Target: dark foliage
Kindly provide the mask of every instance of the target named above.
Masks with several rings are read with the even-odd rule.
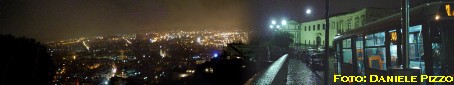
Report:
[[[273,38],[272,44],[275,46],[282,48],[289,48],[290,44],[294,43],[293,42],[293,35],[287,32],[283,32],[284,31],[280,32],[277,32],[277,33]]]
[[[0,62],[0,78],[1,76],[0,83],[2,85],[46,85],[51,84],[51,81],[55,72],[52,61],[50,56],[47,52],[47,48],[42,45],[38,42],[33,39],[23,38],[17,38],[11,35],[0,35],[0,53],[1,57]]]

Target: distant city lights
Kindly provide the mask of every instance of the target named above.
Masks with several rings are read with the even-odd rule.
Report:
[[[219,57],[218,56],[218,54],[216,53],[212,56],[215,58]]]

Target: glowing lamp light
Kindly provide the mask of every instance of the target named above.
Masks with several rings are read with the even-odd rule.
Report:
[[[270,25],[270,28],[274,28],[274,26],[272,25]]]
[[[286,25],[287,23],[287,21],[286,20],[282,20],[281,23],[282,25]]]
[[[272,23],[273,25],[277,23],[276,22],[275,20],[272,20]]]
[[[397,33],[396,32],[392,32],[390,33],[391,37],[390,38],[392,39],[389,39],[393,42],[397,42]]]
[[[436,20],[439,20],[440,18],[439,14],[438,16],[437,14],[435,17]]]
[[[453,16],[452,12],[451,14],[451,9],[449,4],[446,4],[445,7],[447,14],[447,16]],[[453,11],[453,13],[454,13],[454,12]]]
[[[311,12],[311,10],[310,9],[306,9],[306,14],[310,14]]]
[[[180,74],[180,77],[183,78],[188,76],[188,74]]]

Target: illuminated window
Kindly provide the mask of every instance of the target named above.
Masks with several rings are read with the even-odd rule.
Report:
[[[409,60],[409,67],[413,69],[422,69],[423,73],[424,71],[424,59],[422,57],[424,54],[423,43],[421,31],[422,27],[422,25],[415,25],[417,26],[413,26],[409,27],[409,35],[408,40],[409,40],[408,44],[409,48],[408,52]]]
[[[368,67],[375,69],[383,70],[387,70],[386,68],[386,64],[385,47],[376,47],[372,48],[366,47],[366,55],[368,58],[367,63],[368,61],[369,65]]]
[[[368,56],[368,60],[365,61],[368,62],[369,65],[367,66],[370,68],[381,70],[387,70],[386,63],[386,58],[385,54],[386,54],[384,43],[385,39],[385,35],[384,32],[379,32],[374,34],[366,35],[366,49],[365,53],[367,58]]]
[[[343,62],[346,63],[353,64],[352,61],[352,56],[351,43],[351,39],[347,39],[342,41],[344,43],[342,45],[343,49],[342,47],[343,57]]]
[[[366,36],[366,46],[384,46],[385,36],[384,32],[380,32],[378,33],[367,35]]]
[[[390,32],[390,41],[396,43],[397,41],[397,33],[395,32]]]
[[[364,51],[364,46],[363,44],[364,40],[362,36],[359,37],[357,37],[354,42],[355,42],[356,49],[355,47],[356,53],[353,55],[356,55],[357,64],[358,68],[358,73],[362,73],[359,75],[365,75],[363,74],[366,66],[365,65],[364,58],[365,60],[364,56],[365,58]]]
[[[396,40],[395,42],[391,41],[393,40],[393,36],[396,36],[395,38],[397,41],[397,39],[396,30],[391,30],[393,31],[390,31],[391,40],[390,45],[390,50],[391,58],[390,56],[391,60],[390,58],[391,63],[390,61],[391,65],[391,68],[399,68],[399,65],[397,63],[397,57],[398,59],[397,52],[397,44]]]
[[[447,16],[452,16],[454,14],[451,14],[451,12],[450,5],[448,4],[446,4],[445,7],[447,14]]]

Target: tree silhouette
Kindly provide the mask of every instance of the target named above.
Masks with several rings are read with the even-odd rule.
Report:
[[[293,35],[287,32],[283,31],[279,31],[279,33],[278,31],[274,37],[273,36],[272,44],[275,46],[286,49],[289,48],[290,44],[294,43],[293,42]]]
[[[51,84],[51,81],[55,72],[54,71],[53,64],[51,58],[47,52],[47,48],[34,40],[34,39],[21,38],[17,38],[11,35],[0,35],[0,50],[1,57],[0,62],[1,63],[0,70],[0,78],[1,76],[0,83],[2,85],[15,85],[19,84],[38,85],[46,85]]]

